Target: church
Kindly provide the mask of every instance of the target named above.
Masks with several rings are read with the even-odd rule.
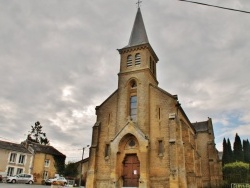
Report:
[[[86,184],[86,188],[120,188],[124,187],[153,188],[212,188],[219,187],[222,181],[222,167],[217,150],[215,147],[212,119],[210,118],[202,122],[191,123],[180,104],[177,95],[173,95],[158,87],[157,72],[158,57],[149,42],[144,23],[140,7],[138,8],[128,45],[118,50],[120,57],[120,70],[118,74],[118,88],[103,103],[96,107],[97,120],[93,127]]]

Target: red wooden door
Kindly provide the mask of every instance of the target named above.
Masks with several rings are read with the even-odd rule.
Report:
[[[139,185],[140,167],[140,163],[136,154],[129,154],[131,155],[126,155],[125,159],[123,163],[124,164],[123,171],[123,187],[138,187]]]

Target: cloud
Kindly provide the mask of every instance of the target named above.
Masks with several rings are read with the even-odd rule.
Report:
[[[119,54],[116,49],[122,48],[127,45],[136,13],[136,2],[122,1],[82,1],[78,0],[70,1],[63,0],[43,1],[19,0],[5,1],[0,1],[0,66],[1,83],[0,98],[0,124],[1,130],[0,137],[15,142],[19,142],[25,139],[30,128],[36,121],[40,121],[52,145],[68,156],[68,160],[81,160],[81,148],[91,143],[91,130],[96,120],[95,107],[99,105],[118,88]],[[141,8],[149,40],[160,60],[157,65],[157,75],[160,87],[172,94],[177,94],[184,110],[192,122],[205,120],[209,117],[213,118],[217,147],[220,147],[223,137],[229,137],[233,139],[236,131],[245,138],[249,137],[247,127],[250,123],[249,114],[249,95],[250,91],[248,74],[250,57],[249,53],[250,43],[248,42],[250,25],[248,15],[241,13],[192,4],[179,1],[166,1],[148,2],[144,1]],[[201,2],[245,10],[250,10],[250,3],[241,0],[219,1],[208,1]]]

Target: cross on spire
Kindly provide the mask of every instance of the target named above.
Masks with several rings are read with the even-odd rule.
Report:
[[[138,8],[140,8],[140,4],[143,2],[141,0],[137,0],[139,1],[136,3],[138,6]]]

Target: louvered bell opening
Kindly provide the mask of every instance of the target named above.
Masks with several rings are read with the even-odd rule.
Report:
[[[132,55],[129,55],[127,58],[127,67],[131,67],[132,65]]]
[[[140,65],[141,63],[141,55],[139,53],[135,55],[135,65]]]

